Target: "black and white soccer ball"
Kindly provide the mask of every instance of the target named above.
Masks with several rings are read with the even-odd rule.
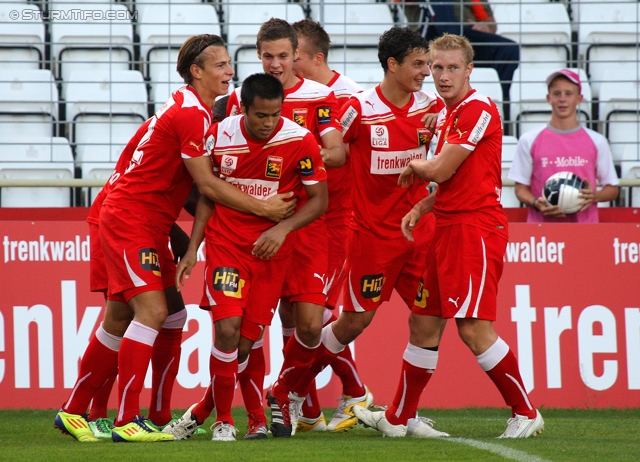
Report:
[[[566,214],[573,214],[580,210],[582,206],[583,199],[579,198],[580,190],[586,187],[585,182],[578,176],[571,172],[564,171],[556,173],[549,177],[545,183],[543,191],[543,196],[550,205],[555,205]]]

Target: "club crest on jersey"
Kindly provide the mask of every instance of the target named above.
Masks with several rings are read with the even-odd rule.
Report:
[[[429,129],[425,128],[418,128],[417,130],[418,138],[419,146],[428,145],[433,135],[433,134]]]
[[[389,136],[387,127],[382,125],[372,125],[371,128],[371,147],[376,148],[389,148]]]
[[[205,146],[207,154],[210,156],[212,155],[212,151],[215,143],[215,138],[213,135],[209,135],[206,140],[205,142]]]
[[[307,156],[299,161],[300,175],[303,176],[310,176],[314,174],[314,169],[313,162],[311,158]]]
[[[275,156],[268,156],[266,166],[266,170],[265,175],[266,177],[279,179],[281,175],[282,169],[283,158]]]
[[[237,167],[237,157],[228,155],[223,155],[220,162],[220,170],[222,175],[230,175]]]
[[[217,267],[213,273],[213,290],[221,291],[227,296],[238,298],[242,298],[242,289],[246,281],[240,279],[239,271],[237,269],[229,267]]]
[[[293,121],[297,123],[299,125],[304,128],[307,128],[307,111],[306,107],[301,109],[294,109],[293,112]]]
[[[318,124],[322,125],[327,124],[331,122],[331,108],[326,106],[322,106],[324,107],[318,107],[317,110],[317,114]]]
[[[155,276],[161,276],[161,273],[158,254],[156,249],[150,248],[144,248],[139,250],[139,259],[141,268],[144,270],[152,271]]]
[[[422,279],[421,278],[418,288],[415,300],[414,301],[414,306],[418,308],[426,308],[428,295],[428,291],[424,289],[424,287]]]
[[[386,279],[382,273],[378,274],[372,275],[366,275],[361,278],[361,294],[363,298],[372,299],[372,301],[376,302],[380,300],[382,288]]]

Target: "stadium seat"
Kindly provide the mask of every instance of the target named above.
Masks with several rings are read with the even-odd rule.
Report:
[[[515,41],[521,45],[521,59],[520,68],[528,69],[537,67],[541,62],[554,67],[566,67],[570,59],[571,39],[571,26],[569,17],[566,7],[561,3],[523,3],[499,3],[492,7],[498,27],[498,34]]]
[[[324,28],[330,36],[333,45],[345,44],[350,45],[369,45],[377,47],[380,36],[394,25],[393,17],[389,6],[384,2],[380,3],[364,2],[360,0],[346,2],[324,2],[324,4],[311,4],[311,17],[315,20],[321,22]]]
[[[0,2],[0,61],[4,68],[18,68],[37,69],[42,68],[44,55],[45,27],[40,15],[40,10],[37,6],[15,2]],[[11,18],[10,13],[17,10],[22,15],[16,19]]]
[[[621,169],[621,178],[625,179],[629,179],[640,180],[640,161],[624,161],[620,163]],[[630,207],[640,207],[640,187],[636,186],[629,189],[630,192],[627,203],[626,205]]]
[[[170,73],[166,71],[158,72],[156,79],[151,86],[150,94],[151,100],[154,105],[154,111],[158,111],[169,98],[172,92],[185,85],[184,81],[175,71]]]
[[[517,138],[513,136],[503,136],[502,147],[502,178],[504,179],[508,177],[509,170],[515,155],[517,144]],[[501,203],[504,207],[519,207],[520,203],[515,194],[515,186],[503,186],[502,190]]]
[[[546,67],[540,66],[523,71],[519,68],[515,71],[512,85],[510,89],[511,121],[515,122],[515,135],[518,137],[523,133],[537,126],[548,122],[551,114],[551,108],[546,99],[547,92],[546,79],[550,73],[558,69],[557,67]],[[581,80],[584,99],[579,108],[579,118],[583,124],[591,121],[591,104],[592,98],[590,86],[584,69],[573,69],[573,71],[579,73]]]
[[[483,68],[475,67],[472,72],[470,78],[470,83],[472,87],[482,94],[491,98],[498,107],[501,116],[504,120],[503,105],[503,98],[502,89],[497,71],[492,68]]]
[[[24,137],[1,137],[0,142],[0,178],[7,179],[72,179],[74,175],[74,166],[71,148],[67,139],[58,137],[29,137],[27,142]],[[69,207],[71,203],[71,192],[69,187],[3,187],[0,191],[0,207]]]
[[[614,162],[629,161],[640,161],[639,145],[640,141],[640,86],[638,82],[640,71],[636,62],[636,72],[631,72],[620,74],[616,68],[605,71],[600,88],[599,119],[604,120],[604,133],[610,144]]]
[[[82,178],[96,168],[96,164],[116,162],[123,148],[140,125],[148,116],[146,87],[141,73],[137,71],[119,71],[101,75],[75,72],[71,75],[72,82],[68,83],[66,95],[66,120],[69,125],[70,139],[75,150],[76,165],[82,173]]]
[[[329,67],[343,75],[347,76],[358,83],[365,89],[371,88],[380,83],[384,75],[382,67],[378,59],[377,52],[377,47],[367,46],[342,46],[338,45],[330,48],[328,59],[328,63]]]
[[[80,3],[73,4],[69,3],[60,6],[61,10],[69,13],[67,18],[58,17],[52,18],[50,22],[51,42],[51,56],[57,63],[55,72],[57,77],[65,82],[74,71],[87,71],[100,72],[106,70],[114,71],[119,70],[127,70],[131,68],[133,56],[133,27],[131,21],[132,13],[122,4],[118,4],[105,2],[101,4],[93,3],[90,9],[86,4]],[[113,12],[114,19],[107,19],[107,12]],[[91,14],[97,12],[101,14]]]
[[[44,69],[1,69],[0,74],[0,138],[8,136],[21,136],[28,137],[51,136],[55,135],[56,121],[58,117],[58,92],[51,71]]]
[[[239,3],[230,3],[227,8],[226,18],[228,50],[236,69],[235,82],[240,82],[253,72],[261,72],[262,68],[255,52],[257,33],[261,24],[272,18],[280,18],[292,23],[304,19],[305,15],[301,5],[293,3],[255,4]]]
[[[639,38],[640,6],[638,2],[608,1],[599,3],[582,2],[578,4],[579,18],[578,36],[580,57],[586,62],[586,68],[592,87],[594,96],[598,97],[600,93],[600,87],[605,71],[613,66],[621,76],[629,71],[635,72],[634,67],[640,57],[640,51],[638,47]]]

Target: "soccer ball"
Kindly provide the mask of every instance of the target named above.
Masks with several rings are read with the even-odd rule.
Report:
[[[550,205],[555,205],[566,214],[571,214],[575,213],[581,209],[583,199],[579,198],[580,190],[586,187],[585,183],[580,177],[571,172],[564,171],[556,173],[549,177],[545,183],[543,191],[543,196]]]

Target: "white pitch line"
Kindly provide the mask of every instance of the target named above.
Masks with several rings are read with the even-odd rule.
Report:
[[[480,449],[492,452],[503,457],[520,462],[551,462],[547,460],[525,452],[507,447],[497,444],[489,443],[466,438],[439,438],[443,441],[449,441],[468,445]]]

